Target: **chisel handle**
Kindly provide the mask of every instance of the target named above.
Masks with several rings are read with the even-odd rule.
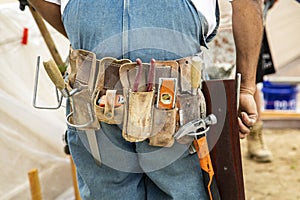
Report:
[[[200,57],[196,56],[195,55],[192,59],[191,72],[191,82],[192,94],[195,95],[197,94],[197,90],[200,86],[201,77],[202,63],[202,59]]]
[[[50,60],[46,62],[43,62],[44,67],[47,73],[51,80],[54,84],[60,91],[64,90],[65,86],[64,80],[58,67],[54,61],[52,60]]]

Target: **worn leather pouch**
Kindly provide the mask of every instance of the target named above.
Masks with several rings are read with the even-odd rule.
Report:
[[[174,138],[173,136],[175,132],[176,124],[176,117],[177,109],[170,109],[166,110],[155,108],[154,107],[153,120],[153,126],[151,136],[149,139],[149,145],[155,146],[166,147],[171,147],[174,143]]]
[[[122,87],[120,81],[119,73],[119,69],[122,64],[132,62],[126,59],[119,60],[107,57],[100,60],[99,65],[99,71],[97,79],[95,94],[94,103],[94,107],[96,115],[98,120],[110,124],[122,124],[123,120],[124,104],[116,106],[115,104],[119,95],[122,95]],[[105,94],[105,101],[104,106],[99,106],[99,99],[103,98]]]
[[[126,102],[126,109],[124,117],[123,132],[123,136],[127,141],[134,142],[139,142],[147,139],[151,134],[153,117],[152,116],[154,100],[154,91],[148,92],[132,92],[129,89],[128,92],[125,96]]]
[[[200,113],[200,106],[201,100],[199,95],[181,94],[177,96],[177,106],[179,109],[180,126],[181,126],[195,119],[200,118],[201,114]]]
[[[180,74],[180,85],[179,83],[180,91],[183,92],[190,92],[191,90],[191,58],[189,57],[185,57],[187,58],[183,58],[177,61],[179,66]]]
[[[136,63],[125,64],[120,67],[120,76],[122,84],[124,88],[125,106],[123,130],[123,137],[128,141],[133,142],[137,142],[149,139],[149,145],[156,146],[161,146],[168,147],[172,146],[174,142],[173,135],[175,131],[176,121],[176,109],[164,110],[159,110],[155,108],[155,95],[156,97],[158,79],[162,77],[167,78],[178,78],[178,64],[174,61],[156,61],[155,74],[155,86],[152,92],[144,92],[146,87],[148,73],[149,73],[149,64],[143,64],[143,71],[138,90],[138,92],[132,92],[132,89],[137,72]]]
[[[123,122],[123,116],[124,104],[122,104],[118,106],[115,105],[116,99],[118,97],[116,93],[116,90],[107,90],[106,93],[105,97],[106,97],[105,105],[103,106],[98,105],[98,103],[97,99],[101,98],[100,93],[101,95],[100,91],[98,91],[97,96],[94,100],[94,107],[96,115],[98,120],[109,124],[122,124]]]
[[[72,61],[72,70],[71,74],[72,76],[70,80],[72,82],[72,88],[77,91],[72,95],[71,99],[72,107],[72,114],[67,119],[70,125],[76,128],[84,130],[91,129],[99,129],[100,127],[99,123],[96,117],[93,107],[93,94],[95,87],[96,78],[98,71],[96,64],[96,55],[91,52],[83,50],[75,50],[71,53],[70,57]]]

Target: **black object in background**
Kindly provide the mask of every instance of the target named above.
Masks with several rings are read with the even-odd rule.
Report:
[[[262,44],[258,62],[256,77],[256,83],[263,82],[263,76],[266,75],[276,73],[273,60],[271,52],[269,46],[267,35],[265,27],[264,30]]]

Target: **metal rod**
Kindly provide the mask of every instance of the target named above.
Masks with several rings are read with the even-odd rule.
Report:
[[[240,91],[241,79],[241,74],[239,73],[237,73],[236,78],[236,82],[237,96],[237,111],[239,108],[240,95]]]
[[[37,95],[38,87],[39,78],[40,64],[40,56],[37,57],[37,62],[36,69],[34,85],[33,98],[33,107],[39,109],[56,109],[60,108],[63,100],[63,96],[60,96],[59,98],[59,94],[57,88],[56,89],[56,98],[58,101],[58,105],[54,107],[42,106],[38,106],[37,103],[37,99],[38,93]]]

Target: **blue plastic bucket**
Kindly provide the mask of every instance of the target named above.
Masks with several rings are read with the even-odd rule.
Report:
[[[297,100],[297,91],[298,93],[297,85],[287,84],[272,83],[268,81],[264,81],[262,90],[264,98],[264,108],[266,109],[279,110],[296,110]]]

